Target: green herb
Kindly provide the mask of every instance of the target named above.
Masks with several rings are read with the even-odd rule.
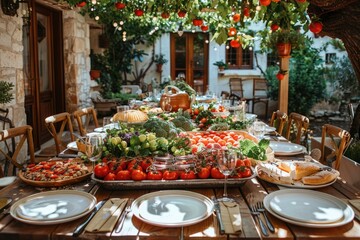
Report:
[[[240,148],[243,155],[257,160],[267,160],[266,153],[266,151],[269,145],[270,141],[266,139],[261,139],[258,143],[252,142],[254,141],[247,139],[243,139],[245,140],[240,140]]]

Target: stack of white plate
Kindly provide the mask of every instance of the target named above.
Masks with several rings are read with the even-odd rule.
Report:
[[[274,150],[275,154],[275,155],[282,156],[288,156],[297,155],[306,152],[306,148],[305,147],[301,145],[288,142],[274,141],[270,141],[270,148]]]
[[[57,190],[55,191],[50,191],[34,194],[21,199],[12,205],[10,209],[10,214],[19,221],[31,224],[42,225],[57,224],[74,220],[86,215],[94,209],[96,202],[96,198],[91,194],[79,191],[71,190]]]
[[[267,211],[276,217],[288,223],[301,226],[317,228],[323,228],[340,226],[350,222],[354,217],[354,213],[351,207],[336,197],[324,193],[311,190],[291,189],[280,190],[267,195],[264,199],[264,205]]]

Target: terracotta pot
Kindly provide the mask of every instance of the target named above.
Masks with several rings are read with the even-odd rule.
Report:
[[[291,44],[289,43],[278,43],[277,45],[278,55],[281,56],[289,56],[291,52]]]
[[[159,73],[163,72],[162,71],[162,66],[164,65],[160,64],[157,64],[156,67],[156,71]]]
[[[101,74],[100,70],[90,70],[90,75],[92,80],[94,80],[100,77]]]

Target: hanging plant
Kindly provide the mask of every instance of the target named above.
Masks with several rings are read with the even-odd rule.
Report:
[[[14,84],[10,82],[0,81],[0,104],[5,104],[11,102],[14,98],[12,93],[11,92],[13,89],[14,88]]]

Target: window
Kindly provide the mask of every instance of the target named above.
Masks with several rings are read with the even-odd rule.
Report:
[[[335,60],[336,56],[336,53],[326,53],[325,58],[325,63],[328,64],[333,64]]]
[[[273,52],[272,53],[268,53],[267,56],[267,67],[274,66],[280,65],[279,64],[279,58],[278,54],[277,54]]]
[[[227,47],[226,52],[226,60],[229,69],[252,69],[253,67],[253,50],[248,47],[244,49],[240,47],[238,48]]]

